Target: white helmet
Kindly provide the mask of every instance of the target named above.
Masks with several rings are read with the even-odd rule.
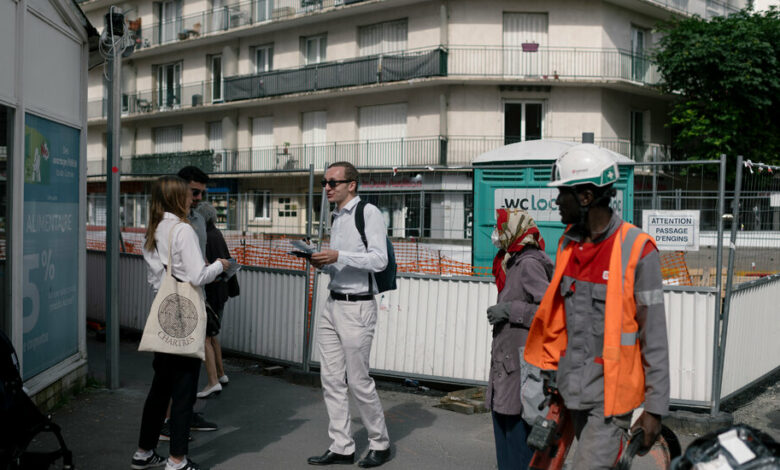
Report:
[[[590,183],[598,187],[602,187],[616,182],[619,177],[618,166],[614,159],[604,150],[593,144],[581,144],[572,147],[565,151],[554,163],[551,181],[547,186],[556,187],[569,187],[577,185]]]

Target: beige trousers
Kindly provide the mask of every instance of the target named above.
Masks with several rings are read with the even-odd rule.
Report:
[[[319,323],[318,339],[321,367],[320,373],[324,398],[329,417],[329,435],[332,441],[329,449],[333,452],[347,455],[355,452],[355,444],[351,434],[348,389],[356,401],[364,425],[367,431],[370,450],[383,450],[389,448],[389,439],[383,409],[376,390],[374,381],[369,375],[369,358],[377,317],[377,305],[375,300],[350,302],[346,301],[336,301],[329,297]]]

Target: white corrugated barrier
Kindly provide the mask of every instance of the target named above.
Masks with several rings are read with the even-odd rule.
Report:
[[[775,278],[768,281],[757,281],[735,290],[730,300],[729,316],[721,393],[723,399],[742,389],[780,367],[780,310],[777,303],[780,298],[780,278]]]
[[[438,378],[455,382],[487,382],[489,368],[491,335],[485,312],[487,306],[495,304],[497,293],[493,283],[471,278],[435,278],[420,276],[398,278],[398,289],[377,296],[379,307],[377,323],[370,359],[370,368],[395,375]],[[328,295],[328,276],[321,273],[319,278],[311,355],[312,361],[319,362],[319,355],[316,331],[318,319]]]
[[[669,349],[670,373],[670,392],[672,400],[679,400],[697,402],[710,402],[712,395],[715,308],[718,297],[717,292],[693,292],[677,289],[664,291],[664,297]]]
[[[242,294],[226,303],[220,341],[225,348],[280,361],[302,363],[302,353],[306,282],[305,273],[300,272],[253,268],[244,268],[237,273]],[[142,257],[137,255],[121,255],[119,265],[119,309],[121,327],[143,330],[153,298],[153,291],[147,281],[146,265]],[[101,321],[105,321],[105,252],[89,251],[87,257],[88,272],[87,277],[87,317]]]
[[[495,303],[497,294],[493,283],[484,278],[443,277],[403,275],[398,278],[398,289],[379,296],[379,316],[369,364],[374,371],[390,375],[435,379],[459,383],[484,383],[488,377],[491,334],[485,312],[487,307]],[[224,347],[239,352],[291,363],[301,363],[304,337],[306,277],[304,272],[272,269],[246,268],[238,272],[241,295],[227,302],[220,338]],[[671,395],[673,400],[706,405],[711,402],[715,308],[718,294],[699,288],[666,287],[664,295],[670,348]],[[732,302],[732,326],[729,332],[729,345],[736,341],[743,349],[727,350],[723,392],[735,391],[777,364],[780,353],[776,344],[780,322],[771,322],[771,305],[780,295],[780,282],[754,289],[765,299],[762,308],[744,308],[749,299],[759,294],[747,290],[736,292]],[[147,284],[145,264],[141,256],[121,255],[120,260],[120,323],[124,327],[142,330],[153,293]],[[87,293],[88,317],[104,320],[104,252],[88,252],[88,287]],[[774,347],[754,368],[741,363],[733,366],[731,355],[750,353],[753,344],[764,344],[766,348]],[[328,276],[319,273],[315,312],[320,312],[327,298]],[[764,326],[740,325],[740,312],[747,312]],[[315,313],[310,360],[318,362]],[[751,339],[740,339],[740,328],[755,326],[759,331],[750,330]],[[736,379],[736,386],[730,386],[735,367],[747,377]]]
[[[228,300],[224,313],[221,332],[219,337],[223,347],[244,353],[288,362],[301,363],[303,342],[307,280],[304,272],[255,268],[247,268],[239,271],[238,277],[241,293],[238,297]]]

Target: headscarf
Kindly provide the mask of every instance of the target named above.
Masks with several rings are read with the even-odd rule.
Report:
[[[522,251],[525,246],[534,246],[544,251],[545,243],[534,220],[526,211],[519,209],[496,209],[496,230],[498,237],[499,250],[493,261],[493,273],[499,293],[503,288],[506,281],[506,265],[512,254]]]

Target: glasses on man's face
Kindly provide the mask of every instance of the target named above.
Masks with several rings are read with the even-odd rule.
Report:
[[[324,189],[326,186],[330,186],[331,189],[335,189],[339,184],[352,182],[354,180],[323,180],[322,179],[321,184]]]
[[[202,189],[191,188],[192,193],[193,197],[197,197],[201,195],[206,196],[207,191],[206,189],[200,190]]]

